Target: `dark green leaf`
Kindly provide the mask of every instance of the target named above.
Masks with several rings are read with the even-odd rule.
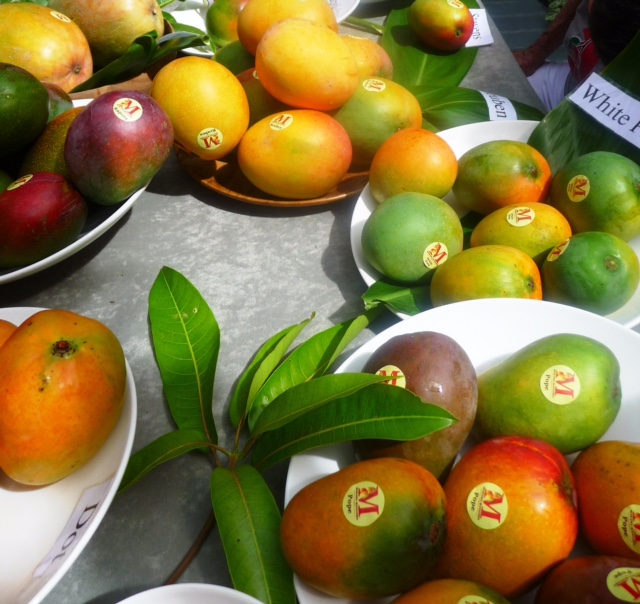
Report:
[[[567,163],[578,156],[594,151],[611,151],[627,157],[640,164],[640,149],[601,124],[571,101],[565,98],[557,107],[550,111],[532,133],[528,142],[542,153],[549,163],[554,174]],[[640,100],[640,78],[638,78],[637,64],[640,57],[640,32],[638,32],[630,44],[602,71],[601,76],[637,100]]]
[[[381,38],[380,43],[390,56],[394,66],[394,81],[407,87],[437,82],[439,86],[458,86],[470,69],[477,55],[477,47],[464,48],[452,53],[446,53],[428,48],[420,42],[408,25],[407,13],[409,8],[398,10],[392,10],[386,20],[384,33]],[[477,8],[479,4],[474,0],[464,0],[470,8]]]
[[[178,31],[163,36],[156,41],[157,36],[155,32],[136,38],[126,53],[93,74],[91,78],[74,88],[71,92],[79,92],[114,84],[120,83],[140,75],[158,61],[180,50],[193,47],[207,45],[207,40],[201,35]]]
[[[161,464],[191,451],[207,446],[208,442],[204,434],[196,430],[176,430],[160,437],[132,455],[129,460],[117,493],[123,492],[137,483],[149,472]]]
[[[295,604],[296,600],[292,573],[282,553],[280,538],[280,512],[269,487],[256,469],[247,464],[232,469],[218,468],[213,471],[211,478],[211,495],[213,508],[234,587],[238,590],[248,594],[267,604]]]
[[[396,440],[413,440],[450,425],[457,421],[450,413],[438,406],[424,403],[421,398],[406,389],[382,384],[372,384],[349,396],[333,400],[320,408],[305,414],[279,428],[262,434],[252,453],[252,463],[258,468],[263,469],[274,465],[304,451],[331,444],[367,438],[376,438]]]
[[[217,443],[217,437],[212,410],[213,387],[220,344],[220,331],[213,312],[196,288],[181,273],[163,266],[152,287],[149,297],[149,313],[153,343],[165,393],[173,418],[180,429],[192,428],[202,431],[211,442]]]
[[[250,395],[249,422],[249,428],[252,430],[259,415],[270,402],[287,389],[295,385],[312,379],[326,372],[346,346],[381,313],[382,309],[375,308],[360,316],[327,329],[311,337],[295,349],[291,353],[275,370],[253,398]]]
[[[431,308],[429,285],[409,287],[392,283],[382,279],[373,283],[368,289],[362,297],[365,304],[365,308],[372,308],[381,304],[386,305],[392,312],[410,315],[414,315]]]
[[[252,430],[252,435],[256,436],[266,431],[275,429],[306,413],[322,406],[333,399],[347,396],[370,384],[387,380],[386,376],[363,373],[342,373],[322,376],[309,381],[291,387],[275,398],[263,411],[258,418]]]
[[[478,122],[489,121],[489,110],[486,101],[480,91],[459,87],[448,87],[425,85],[410,86],[409,88],[419,101],[423,114],[423,118],[440,130]],[[539,121],[545,116],[538,109],[516,101],[511,101],[518,119]]]

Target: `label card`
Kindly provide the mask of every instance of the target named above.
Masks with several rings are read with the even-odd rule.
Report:
[[[464,47],[474,47],[488,45],[494,42],[491,32],[487,16],[486,9],[470,9],[474,20],[474,31]]]

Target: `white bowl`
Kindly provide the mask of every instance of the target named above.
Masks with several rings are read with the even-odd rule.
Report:
[[[38,487],[21,487],[8,479],[0,470],[0,561],[0,601],[15,604],[37,604],[47,595],[66,573],[90,540],[106,513],[115,495],[128,461],[134,439],[137,410],[137,401],[134,381],[127,361],[127,377],[124,406],[120,419],[105,444],[87,464],[66,478],[48,486]],[[0,318],[19,324],[40,309],[27,307],[0,308]]]
[[[242,592],[230,588],[214,585],[190,583],[164,586],[148,590],[132,596],[118,603],[121,604],[247,604],[261,604],[260,601]]]
[[[576,333],[594,338],[609,347],[617,357],[621,368],[622,402],[617,418],[602,440],[617,439],[637,442],[637,428],[640,411],[640,379],[637,368],[640,357],[640,334],[603,317],[575,308],[551,302],[503,298],[466,301],[435,308],[395,324],[367,342],[340,366],[337,372],[360,372],[373,351],[393,336],[419,331],[433,331],[449,335],[467,352],[478,374],[530,342],[555,333]],[[356,461],[351,443],[346,443],[319,449],[295,456],[290,461],[285,490],[285,505],[304,486]],[[350,601],[327,596],[309,587],[296,577],[296,590],[300,604],[345,604]],[[533,592],[513,602],[515,604],[533,604]],[[587,553],[577,548],[574,553]],[[463,450],[463,454],[469,447],[468,443]]]
[[[449,143],[458,158],[473,147],[492,140],[510,140],[526,142],[538,122],[523,120],[491,121],[469,124],[441,131],[437,134]],[[362,230],[367,219],[378,204],[372,196],[369,185],[366,185],[354,206],[351,222],[350,240],[353,257],[362,278],[369,287],[383,276],[367,262],[364,256],[361,243]],[[634,327],[640,323],[640,285],[633,296],[625,305],[614,312],[607,315],[607,317],[627,327]],[[443,197],[456,211],[460,217],[469,211],[457,202],[452,192]],[[640,235],[628,242],[640,258]],[[406,319],[409,315],[397,313],[400,318]]]

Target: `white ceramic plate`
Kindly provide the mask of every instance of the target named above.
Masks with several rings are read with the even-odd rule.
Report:
[[[174,5],[169,5],[168,10],[174,17],[178,23],[194,27],[206,33],[206,28],[205,19],[208,6],[206,4],[204,0],[185,0]],[[333,8],[337,21],[341,22],[349,16],[357,7],[362,0],[328,0]],[[212,56],[213,52],[209,48],[203,47],[184,49],[183,53],[199,56]]]
[[[483,299],[452,304],[427,311],[396,324],[371,339],[338,368],[337,372],[359,372],[373,351],[390,338],[400,334],[421,331],[434,331],[445,334],[456,340],[469,356],[478,374],[534,340],[556,333],[576,333],[594,338],[609,347],[617,357],[621,367],[622,405],[615,421],[602,440],[618,439],[632,441],[638,441],[637,427],[640,410],[640,380],[637,369],[637,363],[640,356],[640,334],[603,317],[575,308],[550,302],[515,299]],[[355,461],[352,446],[348,443],[316,450],[296,456],[290,462],[285,490],[285,504],[304,486]],[[296,576],[296,588],[300,604],[344,604],[348,601],[326,596],[304,584]],[[514,601],[514,604],[533,604],[533,593]]]
[[[229,604],[261,604],[258,600],[246,594],[230,588],[214,585],[191,583],[184,583],[165,586],[148,590],[125,599],[119,604]]]
[[[137,412],[136,389],[128,362],[124,409],[116,427],[103,447],[85,466],[61,481],[44,487],[21,487],[12,482],[0,470],[0,561],[0,601],[15,604],[37,604],[46,596],[68,570],[88,543],[107,511],[115,495],[129,458],[134,437]],[[34,308],[0,308],[0,318],[19,324],[40,309]]]
[[[126,200],[120,204],[108,206],[91,205],[90,213],[84,226],[76,241],[55,253],[35,263],[22,267],[11,269],[0,269],[0,285],[12,282],[35,274],[55,265],[78,252],[98,238],[115,225],[130,209],[146,188],[146,185],[134,193]],[[83,106],[90,103],[89,99],[74,101],[74,107]]]
[[[526,142],[538,122],[522,120],[518,121],[491,121],[475,123],[442,131],[437,134],[449,143],[458,158],[473,147],[492,140],[513,140]],[[350,239],[353,256],[358,269],[368,287],[383,276],[370,265],[364,257],[361,244],[361,236],[364,224],[377,205],[367,185],[358,199],[352,215]],[[640,286],[632,298],[622,307],[606,317],[628,327],[633,327],[640,323]],[[443,198],[455,209],[458,215],[462,216],[468,211],[457,203],[452,192]],[[640,235],[628,242],[640,258]],[[406,319],[408,315],[397,313],[401,318]]]

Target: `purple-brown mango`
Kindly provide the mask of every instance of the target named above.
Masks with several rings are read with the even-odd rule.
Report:
[[[398,441],[371,439],[353,441],[356,454],[361,460],[382,457],[399,457],[413,461],[423,466],[443,482],[470,432],[476,415],[478,392],[476,371],[464,349],[451,336],[431,331],[423,331],[395,336],[380,346],[366,362],[363,371],[370,373],[384,372],[390,376],[387,383],[404,387],[422,398],[425,402],[435,404],[449,411],[458,421],[450,426],[413,441]]]
[[[26,175],[13,182],[0,195],[0,268],[12,268],[25,266],[41,260],[62,249],[76,240],[86,221],[88,210],[87,202],[68,180],[59,174],[41,172]]]
[[[88,200],[103,205],[113,205],[124,201],[137,190],[145,186],[162,167],[170,154],[174,139],[174,131],[168,116],[158,103],[146,93],[138,91],[113,91],[98,97],[75,119],[68,132],[65,145],[64,154],[71,180]]]

